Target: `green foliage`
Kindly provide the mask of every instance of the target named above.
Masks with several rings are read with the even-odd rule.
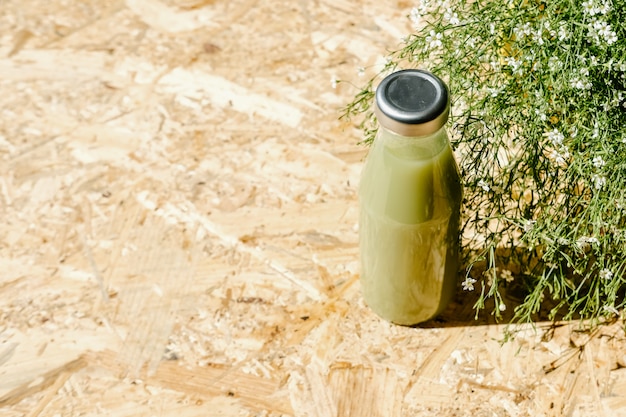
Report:
[[[359,92],[345,110],[345,117],[361,116],[365,144],[373,141],[377,130],[371,108],[376,81],[392,70],[415,67],[429,70],[446,80],[452,96],[450,128],[465,187],[465,219],[463,231],[467,270],[463,287],[469,291],[479,286],[480,296],[475,306],[477,313],[492,299],[493,313],[498,318],[506,308],[503,296],[505,288],[523,287],[525,295],[515,310],[513,321],[534,321],[541,308],[550,310],[549,318],[583,318],[595,320],[616,315],[624,308],[626,257],[626,41],[626,1],[576,0],[539,1],[535,0],[497,1],[458,0],[449,2],[422,0],[409,16],[417,29],[407,37],[402,47],[389,55],[386,67]]]

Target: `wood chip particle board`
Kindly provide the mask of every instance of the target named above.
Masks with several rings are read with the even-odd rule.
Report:
[[[398,35],[411,29],[406,17],[413,4],[401,1],[155,0],[84,1],[71,4],[58,0],[4,0],[0,14],[0,237],[0,417],[114,416],[365,416],[620,415],[626,407],[624,361],[626,340],[621,322],[586,337],[576,332],[576,323],[551,328],[543,323],[520,332],[510,344],[498,344],[504,327],[475,320],[466,295],[460,294],[442,319],[417,328],[397,327],[378,319],[362,302],[358,286],[357,187],[365,150],[357,144],[360,132],[351,123],[337,120],[341,106],[349,101],[362,81],[359,68],[372,76],[387,50],[398,45]],[[347,80],[333,88],[332,79]]]

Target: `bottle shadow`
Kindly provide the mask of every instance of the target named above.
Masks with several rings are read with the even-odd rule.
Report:
[[[462,289],[459,285],[455,294],[452,299],[443,312],[431,320],[421,323],[415,326],[419,328],[435,328],[456,327],[479,326],[493,325],[510,323],[513,319],[515,315],[515,308],[523,302],[523,296],[511,291],[501,292],[503,299],[503,303],[506,307],[505,311],[500,311],[497,317],[495,313],[495,302],[491,298],[484,301],[483,307],[478,312],[475,307],[481,296],[480,290],[468,291]],[[538,314],[536,320],[545,322],[548,318],[548,311],[543,314]]]
[[[498,325],[510,323],[517,319],[515,315],[516,308],[523,304],[528,293],[528,289],[533,283],[528,281],[522,268],[522,264],[528,271],[538,264],[538,258],[534,257],[534,252],[521,248],[510,248],[498,247],[495,251],[495,262],[498,266],[499,271],[508,270],[510,280],[500,286],[499,291],[505,309],[496,311],[495,300],[491,297],[487,298],[482,295],[482,285],[489,285],[484,280],[487,263],[486,259],[472,264],[471,274],[478,281],[474,284],[476,288],[471,291],[464,290],[461,283],[467,271],[463,268],[460,272],[455,293],[449,304],[437,317],[416,326],[423,328]],[[564,316],[559,314],[551,319],[550,314],[557,304],[548,297],[544,298],[540,309],[532,318],[532,323],[556,321]],[[476,254],[470,251],[464,254],[466,259],[476,258]],[[478,311],[475,307],[479,300],[482,305]]]
[[[473,291],[464,290],[460,282],[452,299],[445,309],[436,317],[414,327],[428,328],[498,325],[513,323],[519,320],[515,313],[518,306],[522,305],[528,294],[528,283],[524,284],[522,277],[518,276],[515,282],[506,284],[499,289],[504,309],[498,309],[496,314],[495,300],[491,297],[481,300],[481,289],[478,285]],[[568,312],[568,308],[565,304],[553,314],[560,302],[546,295],[542,301],[539,311],[532,315],[530,322],[535,323],[557,322],[563,320]],[[480,300],[482,304],[480,310],[475,309]],[[582,319],[575,314],[571,319],[575,320]]]

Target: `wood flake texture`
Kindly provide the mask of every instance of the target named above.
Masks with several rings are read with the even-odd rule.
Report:
[[[0,417],[115,416],[291,416],[296,417],[495,416],[626,416],[626,338],[620,321],[591,334],[578,332],[577,323],[520,328],[514,341],[501,345],[503,326],[473,318],[472,300],[461,291],[440,319],[416,328],[397,327],[380,320],[364,305],[359,290],[357,187],[365,153],[356,124],[338,118],[361,84],[384,65],[386,51],[396,48],[412,26],[407,18],[413,3],[401,0],[297,0],[286,2],[275,0],[0,0],[0,239]]]

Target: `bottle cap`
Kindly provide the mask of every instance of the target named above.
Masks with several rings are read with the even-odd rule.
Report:
[[[449,112],[449,97],[448,90],[444,82],[432,73],[422,70],[412,69],[398,71],[389,75],[378,85],[375,96],[375,112],[380,125],[402,136],[421,136],[431,134],[443,127],[447,121]]]

